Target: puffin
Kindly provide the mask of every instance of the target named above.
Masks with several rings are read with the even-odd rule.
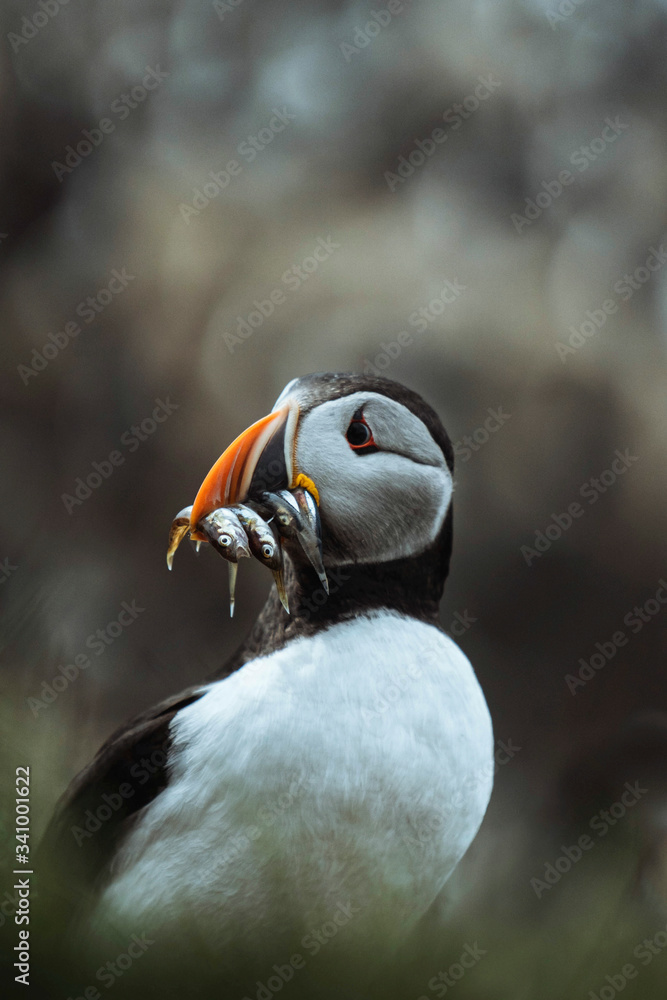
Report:
[[[475,838],[490,799],[493,771],[493,728],[483,692],[467,657],[440,625],[438,613],[452,554],[453,446],[437,414],[417,393],[388,378],[369,374],[315,373],[292,379],[270,412],[237,437],[211,468],[192,504],[175,517],[169,538],[168,564],[184,535],[215,549],[235,572],[240,556],[259,559],[275,575],[268,599],[246,640],[215,675],[134,718],[111,736],[62,797],[44,837],[41,849],[60,928],[81,940],[105,941],[107,957],[135,936],[158,969],[175,971],[193,955],[212,983],[253,981],[244,994],[249,1000],[274,995],[287,981],[301,982],[308,996],[365,996],[357,971],[355,991],[346,993],[336,978],[355,954],[368,983],[434,907],[447,880]]]

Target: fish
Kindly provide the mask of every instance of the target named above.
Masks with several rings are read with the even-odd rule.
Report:
[[[284,564],[281,539],[297,541],[320,579],[325,591],[330,592],[322,557],[321,528],[317,503],[306,488],[299,487],[291,491],[264,492],[246,503],[218,508],[200,520],[194,529],[191,525],[192,505],[181,510],[174,519],[170,529],[167,556],[168,569],[172,569],[175,552],[188,531],[196,542],[198,551],[202,541],[206,541],[229,562],[230,577],[230,617],[234,614],[238,559],[252,555],[272,571],[279,597],[284,608],[289,614],[289,604],[284,582]]]
[[[274,513],[280,537],[292,540],[297,540],[320,580],[326,593],[330,593],[328,582],[322,559],[322,548],[319,512],[316,502],[308,491],[302,488],[298,488],[292,491],[282,490],[275,493],[266,492],[261,495],[260,500],[264,508]]]
[[[238,518],[230,508],[219,508],[197,522],[197,531],[204,535],[213,548],[229,562],[230,618],[234,616],[235,602],[235,588],[239,558],[251,556],[246,533]],[[188,506],[178,513],[171,525],[167,555],[167,568],[172,569],[175,551],[190,528],[190,521],[192,506]],[[197,538],[197,551],[202,540]]]
[[[251,553],[248,544],[248,538],[242,522],[231,508],[223,507],[215,510],[199,521],[197,525],[197,530],[204,534],[214,549],[228,561],[229,567],[230,617],[234,617],[235,603],[235,591],[238,567],[238,560],[243,557],[250,557]]]
[[[264,565],[272,571],[279,597],[284,608],[289,614],[289,606],[288,599],[284,584],[283,569],[283,555],[280,543],[269,524],[256,511],[246,504],[237,504],[227,508],[237,516],[245,530],[252,554]]]

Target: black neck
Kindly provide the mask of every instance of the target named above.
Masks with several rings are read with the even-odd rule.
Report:
[[[351,564],[328,568],[329,595],[308,563],[286,560],[285,585],[291,614],[284,611],[274,587],[248,638],[219,673],[226,675],[256,656],[265,655],[282,647],[291,639],[315,634],[335,624],[374,610],[385,609],[416,618],[429,624],[437,624],[439,608],[449,567],[452,532],[452,513],[450,509],[441,533],[432,547],[416,557],[375,564]]]

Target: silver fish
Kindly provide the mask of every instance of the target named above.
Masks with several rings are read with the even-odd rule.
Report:
[[[329,593],[328,581],[322,558],[321,525],[318,505],[311,494],[304,488],[299,487],[292,492],[292,496],[297,503],[304,527],[298,533],[298,538],[305,553],[315,570],[326,593]]]
[[[307,490],[300,487],[292,491],[284,490],[273,493],[263,493],[262,500],[274,513],[280,535],[285,538],[298,540],[305,554],[318,575],[326,593],[330,592],[322,558],[322,553],[319,512],[315,500]]]
[[[281,538],[293,539],[298,541],[312,567],[316,572],[325,591],[329,594],[329,584],[322,560],[322,544],[320,536],[320,515],[314,499],[308,491],[300,487],[295,490],[280,490],[276,493],[262,493],[259,499],[259,505],[263,515],[272,514]]]
[[[239,520],[233,512],[227,508],[219,508],[200,520],[196,527],[197,531],[204,535],[206,539],[229,563],[230,590],[230,616],[233,617],[235,605],[235,589],[238,559],[242,557],[251,557],[246,534]],[[170,528],[167,556],[168,569],[172,569],[175,552],[190,528],[192,505],[180,511],[176,516]],[[202,540],[196,539],[198,552]]]
[[[269,568],[273,573],[279,597],[284,608],[289,613],[288,599],[284,585],[283,570],[283,558],[280,543],[269,524],[253,509],[243,504],[238,504],[228,508],[236,514],[246,532],[251,552],[261,563]]]
[[[215,510],[199,521],[197,528],[207,539],[216,550],[228,560],[236,562],[242,557],[250,557],[247,537],[241,522],[234,511],[230,508],[221,507]]]
[[[266,520],[275,518],[276,526],[281,537],[289,539],[295,539],[304,526],[303,520],[299,510],[298,504],[289,491],[285,490],[278,492],[265,492],[261,494],[258,503],[262,515]]]
[[[247,536],[241,521],[232,509],[223,507],[217,509],[199,521],[197,529],[206,535],[211,545],[229,562],[230,617],[233,617],[235,608],[235,590],[238,567],[238,560],[243,557],[250,557],[250,553]]]

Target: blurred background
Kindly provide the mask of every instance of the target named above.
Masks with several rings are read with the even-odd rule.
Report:
[[[454,558],[441,615],[478,671],[499,740],[516,749],[498,770],[491,808],[468,859],[449,885],[441,917],[448,929],[404,961],[405,996],[438,996],[431,979],[477,938],[489,955],[457,985],[458,995],[485,998],[605,994],[626,961],[640,970],[625,995],[659,996],[667,959],[656,951],[645,967],[632,948],[667,928],[666,478],[667,242],[667,5],[661,0],[416,0],[412,2],[121,0],[6,2],[3,6],[0,57],[0,308],[2,312],[2,540],[0,544],[3,782],[12,809],[14,769],[31,765],[33,835],[39,837],[61,792],[109,734],[128,717],[214,671],[244,638],[268,593],[269,577],[259,566],[240,567],[236,618],[228,618],[226,569],[212,552],[178,551],[172,575],[165,566],[166,535],[174,514],[192,500],[205,472],[236,434],[268,411],[286,382],[307,371],[378,371],[420,392],[437,409],[457,447]],[[548,890],[532,884],[637,780],[647,792]],[[14,826],[6,810],[2,834],[7,854]],[[124,602],[136,610],[130,625],[117,625]]]

